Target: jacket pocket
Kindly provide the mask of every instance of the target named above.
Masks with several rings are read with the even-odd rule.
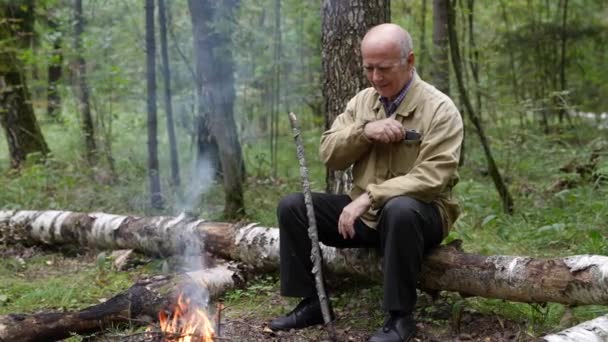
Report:
[[[399,176],[407,174],[413,167],[418,156],[420,148],[421,140],[407,140],[399,143],[396,143],[394,147],[391,152],[389,161],[390,169],[392,176]]]

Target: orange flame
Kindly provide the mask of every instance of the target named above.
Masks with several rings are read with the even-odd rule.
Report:
[[[205,311],[190,305],[190,298],[184,298],[183,294],[180,294],[171,319],[164,311],[159,312],[160,327],[164,336],[163,341],[168,342],[213,342],[215,335],[212,323],[208,318]]]

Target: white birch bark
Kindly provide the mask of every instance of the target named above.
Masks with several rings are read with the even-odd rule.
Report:
[[[580,324],[557,333],[545,336],[542,340],[549,342],[604,342],[608,341],[608,315],[601,316],[592,320],[584,322]]]
[[[279,229],[250,224],[243,225],[188,219],[184,217],[146,217],[142,218],[99,213],[87,214],[62,211],[0,211],[0,242],[22,241],[26,243],[61,244],[79,244],[84,246],[115,249],[133,249],[142,253],[154,255],[168,255],[182,253],[189,246],[199,251],[204,249],[219,257],[243,262],[260,271],[277,270],[279,263]],[[555,302],[570,305],[608,305],[608,257],[596,255],[582,255],[545,259],[520,256],[484,256],[463,252],[454,246],[440,246],[426,256],[419,279],[419,288],[427,290],[446,290],[458,292],[465,295],[504,299],[522,302]],[[374,279],[381,279],[380,261],[374,250],[362,249],[337,249],[321,245],[326,264],[332,272],[356,275]]]

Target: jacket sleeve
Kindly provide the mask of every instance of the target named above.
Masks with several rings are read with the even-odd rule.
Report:
[[[324,132],[321,137],[321,141],[319,150],[321,159],[328,168],[335,170],[342,170],[347,168],[351,165],[370,149],[372,142],[365,135],[363,131],[366,123],[371,121],[357,118],[356,112],[355,97],[348,102],[345,112],[336,118],[330,129]]]
[[[448,187],[453,186],[453,182],[457,179],[457,171],[463,134],[463,124],[460,114],[454,106],[445,103],[437,109],[444,113],[436,112],[437,120],[432,124],[421,144],[419,153],[412,169],[407,174],[389,179],[379,184],[369,184],[366,190],[372,202],[372,208],[377,209],[381,207],[392,197],[408,195],[425,202],[431,202]],[[446,106],[450,108],[440,108]]]

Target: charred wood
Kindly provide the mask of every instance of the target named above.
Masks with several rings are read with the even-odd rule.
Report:
[[[19,341],[23,342],[36,341],[54,341],[66,338],[74,334],[88,334],[126,323],[135,326],[145,325],[157,320],[158,314],[161,310],[171,310],[171,304],[176,303],[176,299],[182,291],[191,291],[195,289],[202,292],[195,294],[203,297],[202,301],[216,297],[232,287],[241,286],[244,282],[243,273],[233,264],[223,264],[212,268],[198,271],[185,273],[177,276],[158,276],[141,280],[128,289],[111,298],[106,302],[74,312],[46,312],[31,314],[12,314],[0,316],[0,341]]]

